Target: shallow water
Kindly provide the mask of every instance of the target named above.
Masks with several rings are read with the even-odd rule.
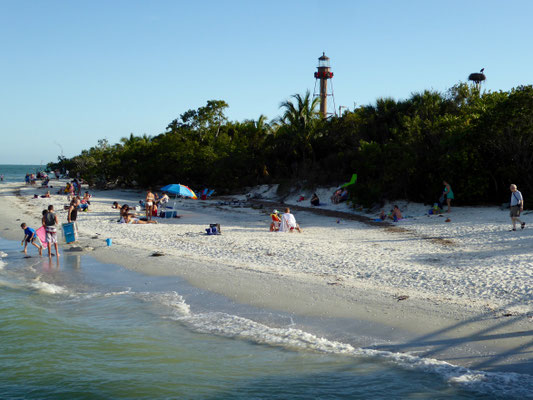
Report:
[[[0,239],[0,248],[6,256],[0,260],[0,354],[1,360],[0,399],[117,399],[140,398],[155,399],[174,398],[197,399],[292,399],[327,398],[380,399],[403,398],[430,399],[491,399],[526,398],[533,393],[531,377],[525,375],[476,373],[460,367],[407,355],[354,348],[350,344],[322,338],[313,330],[311,322],[295,316],[236,304],[221,296],[199,290],[174,277],[152,277],[132,272],[118,266],[102,264],[90,257],[64,252],[59,262],[37,257],[35,249],[29,249],[30,258],[24,258],[19,243]]]
[[[25,175],[28,173],[36,173],[43,170],[45,166],[35,165],[16,165],[0,164],[0,175],[4,175],[4,180],[0,182],[0,184],[4,182],[24,182]]]

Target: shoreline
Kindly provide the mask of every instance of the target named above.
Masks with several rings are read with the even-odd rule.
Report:
[[[533,363],[529,352],[533,347],[531,336],[533,320],[528,312],[508,314],[507,308],[488,307],[457,301],[446,301],[440,294],[432,295],[413,287],[387,287],[378,281],[363,285],[352,282],[343,274],[335,275],[320,267],[322,259],[314,263],[310,257],[303,260],[310,265],[299,265],[294,269],[289,268],[293,258],[278,253],[280,247],[285,251],[300,247],[309,252],[316,246],[318,251],[311,256],[318,257],[324,249],[343,253],[342,241],[350,241],[354,232],[362,230],[360,239],[372,251],[376,244],[383,245],[383,234],[393,247],[407,244],[417,252],[416,244],[422,239],[414,237],[412,225],[401,226],[408,232],[389,230],[373,226],[362,229],[359,222],[336,223],[334,218],[301,211],[294,213],[304,229],[303,235],[262,233],[262,229],[268,229],[267,216],[261,210],[221,207],[215,201],[181,201],[179,208],[182,218],[162,221],[159,225],[123,225],[112,222],[117,212],[109,209],[113,200],[140,198],[144,195],[133,191],[95,192],[90,213],[79,213],[80,241],[72,245],[62,245],[63,251],[78,246],[95,249],[86,253],[105,263],[118,264],[145,274],[181,276],[194,286],[220,294],[238,303],[327,320],[342,319],[354,329],[352,344],[373,349],[406,352],[486,371],[507,371],[531,373]],[[21,186],[19,196],[13,195],[21,185],[0,185],[0,218],[3,237],[16,240],[21,238],[20,218],[31,225],[37,223],[41,207],[50,199],[40,199],[33,203],[28,193],[38,192],[38,188]],[[201,233],[202,228],[215,220],[222,225],[222,236],[210,237]],[[53,195],[50,204],[64,204],[63,196]],[[105,247],[105,237],[113,237],[113,247]],[[59,220],[65,222],[64,211],[57,206]],[[178,235],[170,241],[163,240],[171,231]],[[163,257],[149,257],[155,251],[163,251]],[[425,240],[423,246],[444,246]],[[335,327],[326,323],[326,330],[333,334]],[[332,235],[332,243],[319,243]],[[142,239],[147,237],[154,242],[148,245]],[[409,297],[405,300],[397,300],[406,293]],[[525,298],[526,309],[532,300]],[[421,231],[415,234],[433,237]],[[380,261],[388,262],[384,255]],[[274,241],[272,249],[267,245]]]

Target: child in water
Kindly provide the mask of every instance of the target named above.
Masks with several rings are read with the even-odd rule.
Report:
[[[21,227],[24,231],[25,236],[24,237],[20,245],[24,244],[24,248],[23,252],[27,255],[27,247],[28,243],[30,243],[37,247],[39,252],[39,255],[42,256],[42,246],[35,243],[35,239],[37,238],[36,232],[33,228],[28,227],[26,223],[21,223]]]

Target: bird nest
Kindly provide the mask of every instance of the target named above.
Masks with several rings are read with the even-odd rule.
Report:
[[[486,80],[486,78],[484,74],[482,73],[471,73],[467,79],[476,83],[479,83]]]

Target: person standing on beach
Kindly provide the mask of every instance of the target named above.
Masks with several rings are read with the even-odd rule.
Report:
[[[521,225],[521,229],[524,229],[526,224],[519,219],[520,214],[523,210],[524,201],[521,192],[517,190],[517,186],[515,184],[511,184],[510,187],[511,192],[510,211],[510,215],[512,222],[512,231],[516,231],[516,222],[518,221]]]
[[[68,210],[67,221],[69,223],[76,222],[77,218],[78,209],[80,205],[80,201],[79,196],[75,196],[70,203]]]
[[[55,213],[54,214],[54,209],[53,205],[49,205],[46,214],[43,214],[42,225],[45,226],[46,234],[46,241],[48,244],[48,255],[51,259],[51,247],[53,243],[54,245],[57,257],[61,256],[60,255],[58,250],[57,237],[57,230],[56,226],[59,224],[58,219]]]
[[[152,194],[151,189],[149,189],[147,193],[145,201],[146,217],[149,220],[153,219],[152,218],[153,209],[155,202],[155,197],[153,193]]]
[[[445,181],[443,181],[443,183],[445,187],[443,191],[443,196],[446,200],[447,205],[448,207],[447,212],[449,213],[451,210],[451,200],[455,199],[454,198],[454,194],[449,183]]]

